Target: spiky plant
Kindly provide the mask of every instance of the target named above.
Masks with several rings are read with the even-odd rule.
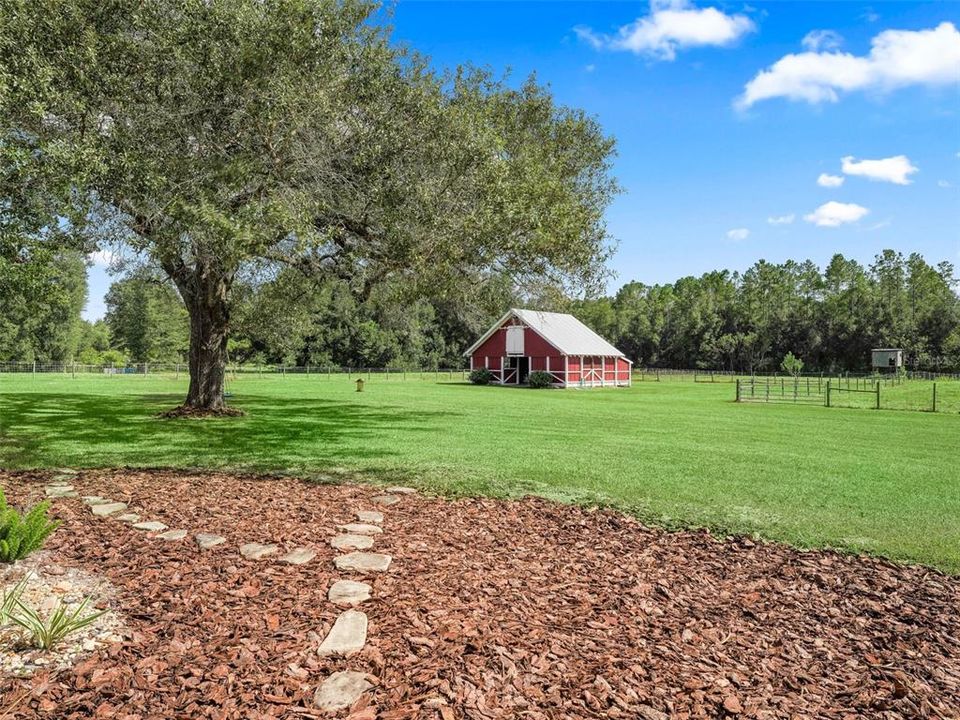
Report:
[[[16,607],[25,591],[29,577],[29,574],[9,589],[5,588],[0,595],[0,627],[7,625]]]
[[[72,611],[61,601],[48,617],[44,617],[31,607],[19,600],[9,618],[11,622],[27,631],[31,644],[35,647],[46,650],[50,650],[66,637],[88,626],[101,616],[105,614],[107,610],[100,610],[84,616],[83,613],[90,603],[91,598],[87,597]]]
[[[45,541],[60,525],[59,521],[50,520],[47,515],[50,505],[47,501],[40,502],[22,513],[8,504],[1,488],[0,490],[0,562],[11,563],[23,558],[42,546]]]

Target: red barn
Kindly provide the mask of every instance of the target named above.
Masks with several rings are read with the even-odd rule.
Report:
[[[470,369],[486,368],[493,372],[500,384],[524,385],[530,372],[546,371],[554,378],[554,387],[630,386],[632,365],[625,355],[585,325],[571,315],[523,309],[511,309],[464,354],[470,357]]]

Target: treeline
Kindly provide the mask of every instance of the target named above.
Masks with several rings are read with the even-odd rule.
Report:
[[[614,296],[570,302],[545,291],[520,297],[505,279],[478,288],[474,296],[426,299],[407,296],[401,283],[385,283],[366,296],[339,279],[308,280],[288,269],[266,279],[247,277],[235,289],[229,352],[230,363],[371,367],[459,367],[463,350],[511,304],[572,312],[615,344],[637,364],[653,367],[708,368],[753,371],[776,371],[787,351],[803,359],[806,370],[868,370],[871,347],[903,347],[913,368],[960,372],[960,300],[953,266],[946,261],[931,267],[921,256],[885,251],[867,267],[837,254],[823,271],[811,262],[757,263],[744,273],[716,271],[662,285],[628,282]],[[7,298],[0,313],[0,359],[98,363],[185,362],[189,344],[188,317],[175,288],[144,268],[115,281],[106,296],[106,318],[93,324],[79,319],[86,296],[85,266],[78,255],[64,255],[55,262],[55,288],[31,298]]]
[[[836,254],[823,272],[811,261],[776,264],[760,261],[743,273],[717,271],[663,285],[626,284],[612,297],[576,303],[574,312],[586,323],[604,335],[639,364],[654,367],[731,369],[744,372],[778,370],[785,353],[792,352],[804,361],[806,370],[869,370],[871,347],[903,347],[910,367],[960,371],[960,307],[953,267],[948,261],[931,267],[918,253],[908,256],[886,249],[868,267]]]

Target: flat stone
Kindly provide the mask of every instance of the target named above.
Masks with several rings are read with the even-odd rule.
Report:
[[[384,531],[379,526],[371,524],[359,523],[351,523],[339,526],[342,531],[353,534],[373,535],[382,533]]]
[[[296,565],[301,565],[307,563],[315,557],[318,552],[312,548],[296,548],[279,558],[280,561]]]
[[[254,560],[258,560],[279,551],[279,547],[274,544],[269,544],[249,543],[241,546],[239,550],[241,554],[247,559]]]
[[[386,492],[391,494],[410,495],[415,494],[419,491],[415,488],[403,486],[395,486],[387,488]]]
[[[342,534],[331,539],[330,543],[334,548],[341,549],[357,549],[362,550],[371,548],[373,545],[373,539],[370,535]]]
[[[79,471],[75,469],[69,468],[56,468],[55,470],[59,475],[66,476],[73,476],[77,475]]]
[[[78,497],[78,493],[70,486],[56,486],[54,487],[47,487],[45,491],[46,497],[53,498],[65,498]]]
[[[352,570],[364,572],[382,572],[388,569],[392,559],[390,556],[384,554],[363,552],[354,552],[338,556],[334,560],[335,565],[338,570]]]
[[[356,515],[359,521],[365,523],[382,523],[384,517],[382,513],[377,511],[358,511]]]
[[[210,549],[225,542],[226,538],[214,534],[206,533],[200,533],[195,536],[196,540],[201,549]]]
[[[83,496],[84,503],[91,506],[96,505],[106,504],[112,501],[108,500],[99,496]]]
[[[334,712],[342,710],[352,706],[363,693],[372,687],[364,673],[353,671],[338,671],[326,678],[316,692],[314,698],[314,704],[323,711]]]
[[[91,506],[92,513],[96,516],[103,517],[109,516],[127,509],[127,504],[120,502],[110,502]]]
[[[169,540],[171,541],[184,539],[187,535],[187,530],[178,529],[176,530],[169,530],[165,532],[159,534],[157,537],[164,540]]]
[[[157,521],[149,521],[145,522],[138,522],[133,525],[135,529],[152,532],[158,532],[166,530],[168,526],[161,522]]]
[[[121,515],[114,516],[117,520],[128,523],[136,523],[140,521],[140,515],[133,513],[129,513]]]
[[[339,580],[331,586],[328,592],[328,600],[335,604],[343,606],[350,606],[357,605],[369,599],[371,595],[371,586],[365,583],[348,580]]]
[[[390,506],[395,504],[399,502],[401,498],[396,495],[391,495],[378,495],[371,498],[371,501],[377,504],[386,506]]]
[[[332,628],[318,649],[318,654],[322,656],[340,655],[348,657],[362,650],[365,644],[368,624],[368,620],[365,613],[355,610],[346,610],[339,615]]]

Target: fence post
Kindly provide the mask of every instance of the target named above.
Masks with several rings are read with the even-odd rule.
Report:
[[[736,379],[736,402],[740,403],[741,397],[741,388],[740,379]]]
[[[880,381],[877,381],[876,386],[876,409],[879,410],[880,408],[880,388],[881,384]]]
[[[937,411],[937,386],[936,382],[933,383],[932,400],[932,410],[935,414]]]
[[[832,382],[830,378],[828,378],[826,388],[826,407],[829,408],[831,407],[831,382]]]

